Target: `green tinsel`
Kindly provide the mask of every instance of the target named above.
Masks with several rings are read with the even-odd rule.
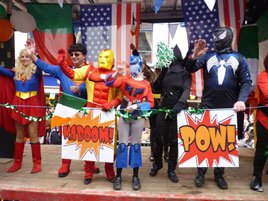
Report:
[[[161,42],[157,44],[157,53],[156,55],[158,59],[157,66],[158,67],[162,68],[166,68],[169,67],[173,60],[174,62],[175,58],[175,57],[173,52],[170,47],[163,42]]]
[[[20,111],[20,115],[26,119],[30,121],[34,121],[35,122],[44,120],[48,120],[52,118],[53,116],[53,114],[51,113],[45,116],[40,118],[33,116],[28,116],[21,112]],[[17,108],[17,106],[11,105],[8,103],[5,104],[0,106],[2,107],[14,109],[17,114],[19,112]]]
[[[190,109],[188,110],[190,114],[203,114],[205,110],[206,109],[191,108],[193,109]]]

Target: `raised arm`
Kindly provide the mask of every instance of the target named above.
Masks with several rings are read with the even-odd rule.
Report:
[[[123,72],[124,74],[125,68],[124,66],[118,66],[115,73],[112,74],[108,74],[105,79],[105,85],[109,87],[114,87],[118,88],[121,87],[122,84],[124,79],[126,78],[122,76]]]
[[[63,49],[59,49],[58,51],[58,55],[57,62],[61,69],[64,74],[71,79],[75,79],[74,78],[75,73],[74,73],[73,69],[70,68],[67,63],[65,59],[65,50]]]
[[[10,77],[14,77],[15,75],[16,74],[12,71],[3,67],[0,65],[0,74]]]
[[[192,73],[197,71],[203,67],[201,66],[205,66],[204,65],[205,60],[203,59],[208,48],[206,46],[206,41],[202,39],[197,40],[199,41],[196,40],[194,44],[194,50],[193,54],[190,59],[189,58],[185,64],[186,68],[186,70],[191,73]]]

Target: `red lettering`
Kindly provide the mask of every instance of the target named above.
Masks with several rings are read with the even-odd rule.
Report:
[[[110,126],[109,131],[109,143],[111,144],[113,142],[114,132],[114,128],[111,128]]]
[[[76,127],[74,124],[71,128],[71,132],[72,140],[75,141],[76,139]]]
[[[100,127],[99,128],[99,142],[101,143],[105,143],[109,142],[109,127],[104,127],[106,128]]]
[[[84,132],[84,138],[86,142],[89,142],[91,138],[91,128],[88,126],[86,126]]]
[[[70,134],[70,130],[71,130],[69,125],[65,125],[64,127],[63,125],[63,129],[64,139],[68,138],[69,141],[71,137]]]
[[[92,137],[92,141],[95,143],[98,141],[99,137],[98,129],[95,125],[92,129],[92,133],[91,131],[92,136],[90,137]]]
[[[83,141],[84,135],[84,130],[83,126],[79,125],[77,125],[76,128],[77,135],[78,137],[78,141],[81,141],[79,142]]]

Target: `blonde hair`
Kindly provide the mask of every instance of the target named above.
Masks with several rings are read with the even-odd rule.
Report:
[[[21,80],[21,78],[25,80],[29,80],[35,72],[37,67],[36,66],[33,62],[31,58],[29,65],[25,66],[21,63],[21,58],[23,54],[25,55],[29,55],[25,48],[20,51],[20,52],[18,57],[16,61],[16,65],[14,69],[15,71],[15,79],[17,80]]]

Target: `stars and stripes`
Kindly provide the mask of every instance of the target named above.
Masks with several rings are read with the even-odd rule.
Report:
[[[129,57],[131,54],[130,43],[134,43],[137,48],[138,42],[139,31],[141,3],[122,3],[120,4],[112,4],[90,5],[81,5],[81,24],[82,42],[87,48],[88,52],[87,57],[87,61],[92,61],[95,65],[98,61],[98,56],[100,52],[104,49],[112,49],[114,53],[116,64],[129,61]],[[137,24],[137,28],[132,29],[134,24]]]
[[[234,33],[233,48],[235,51],[237,48],[237,41],[239,34],[240,28],[242,24],[244,18],[245,8],[245,0],[216,0],[213,9],[208,7],[208,6],[204,0],[182,0],[182,4],[185,22],[187,32],[189,41],[189,52],[191,55],[193,50],[194,44],[194,40],[202,39],[206,40],[208,51],[214,51],[213,39],[213,35],[214,31],[218,26],[222,26],[231,27]],[[192,85],[192,94],[199,96],[202,96],[203,84],[203,74],[201,70],[192,75],[193,80]]]

